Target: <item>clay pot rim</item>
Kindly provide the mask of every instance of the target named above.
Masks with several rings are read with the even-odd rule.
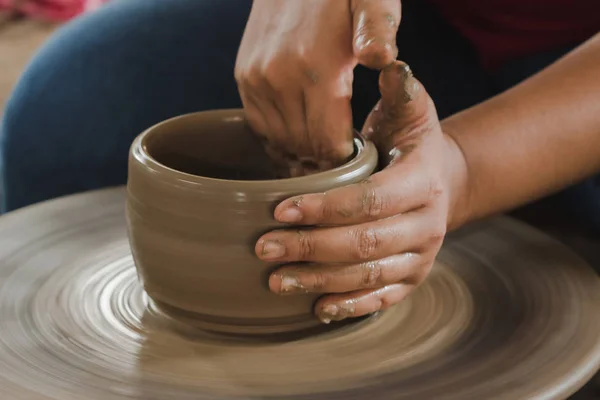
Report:
[[[189,174],[167,166],[159,162],[148,153],[146,142],[150,135],[166,125],[179,121],[204,114],[222,114],[223,119],[245,118],[243,109],[232,108],[228,109],[209,110],[187,113],[167,119],[152,126],[144,131],[133,141],[131,153],[136,160],[154,173],[158,173],[167,176],[184,185],[216,185],[223,189],[230,187],[238,189],[257,188],[278,191],[282,189],[282,185],[289,187],[317,187],[332,181],[343,182],[352,180],[356,175],[360,175],[367,169],[372,170],[377,161],[378,152],[373,143],[367,140],[359,133],[355,131],[354,143],[356,148],[356,155],[346,163],[330,170],[306,176],[282,179],[262,180],[230,180]]]

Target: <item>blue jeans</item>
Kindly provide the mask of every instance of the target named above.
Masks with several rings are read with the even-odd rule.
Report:
[[[37,54],[25,71],[8,103],[0,129],[0,159],[2,212],[9,211],[54,197],[126,183],[128,148],[134,137],[147,127],[172,116],[194,111],[241,106],[233,75],[236,54],[251,6],[251,0],[114,0],[99,11],[79,18],[60,29]],[[409,63],[434,100],[441,118],[477,103],[511,86],[552,62],[569,49],[561,49],[516,61],[491,75],[481,69],[469,44],[449,26],[423,0],[403,0],[403,20],[398,35],[399,57]],[[378,98],[377,73],[360,67],[356,70],[353,104],[355,124],[358,129]],[[566,192],[575,209],[600,228],[600,186],[591,179]]]

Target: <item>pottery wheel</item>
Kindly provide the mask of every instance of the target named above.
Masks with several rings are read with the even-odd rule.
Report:
[[[387,399],[563,399],[583,385],[600,365],[600,280],[593,270],[561,245],[533,229],[507,218],[490,219],[448,238],[429,279],[403,303],[369,319],[317,336],[293,341],[253,342],[225,339],[189,332],[150,311],[135,271],[126,236],[124,216],[124,191],[119,188],[68,197],[33,206],[0,218],[0,398],[9,400],[160,399]]]

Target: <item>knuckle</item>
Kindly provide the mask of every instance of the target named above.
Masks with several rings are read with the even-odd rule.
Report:
[[[379,193],[375,187],[373,187],[367,183],[363,187],[363,191],[361,199],[361,212],[363,216],[371,218],[376,218],[380,216],[385,209],[386,203],[383,196]]]
[[[316,291],[322,290],[328,286],[329,280],[327,274],[320,272],[316,271],[312,273],[312,281],[311,288]]]
[[[298,242],[298,253],[299,257],[304,259],[313,257],[315,253],[316,249],[315,248],[315,244],[313,236],[301,230],[297,230]]]
[[[262,65],[261,71],[261,75],[263,79],[267,83],[272,86],[276,86],[276,85],[282,74],[282,71],[280,67],[280,63],[276,60],[269,60]]]
[[[241,73],[240,78],[240,82],[244,85],[252,89],[257,90],[263,85],[264,79],[261,71],[258,67],[254,66],[249,70]]]
[[[373,287],[379,284],[381,279],[382,273],[382,269],[378,262],[374,261],[364,263],[360,264],[361,272],[361,286],[365,288]]]
[[[260,67],[260,73],[263,82],[269,85],[274,90],[281,91],[289,89],[290,84],[298,85],[299,81],[295,79],[297,76],[298,70],[305,62],[299,61],[297,55],[292,55],[280,53],[268,59],[264,60]]]
[[[356,245],[353,250],[355,258],[362,260],[367,260],[373,257],[376,253],[378,249],[380,244],[379,239],[375,230],[368,228],[360,228],[355,232],[356,238]]]
[[[253,81],[259,77],[260,73],[260,68],[254,63],[248,64],[236,65],[234,69],[234,77],[238,83],[247,84]]]
[[[384,295],[380,298],[379,305],[379,310],[383,311],[386,310],[395,304],[388,296]]]
[[[330,201],[329,192],[324,192],[322,196],[322,201],[317,214],[317,218],[320,222],[324,222],[329,221],[333,218],[335,211],[338,207],[334,202]]]
[[[444,189],[441,183],[437,180],[431,180],[428,185],[427,192],[427,197],[428,201],[432,202],[438,199],[443,195],[444,191]]]
[[[437,224],[434,228],[430,230],[427,240],[427,244],[431,246],[436,246],[440,245],[443,241],[446,234],[446,228],[445,224]]]

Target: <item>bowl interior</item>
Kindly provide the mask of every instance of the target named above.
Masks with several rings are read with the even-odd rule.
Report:
[[[172,169],[192,175],[229,180],[267,180],[279,178],[279,168],[266,153],[260,138],[252,131],[241,114],[216,112],[205,112],[176,118],[157,125],[146,133],[142,145],[149,156],[159,163]]]
[[[271,180],[289,178],[286,166],[280,165],[267,155],[261,138],[251,130],[242,111],[225,111],[211,111],[185,115],[169,120],[157,125],[146,132],[142,141],[142,145],[148,155],[158,163],[177,171],[196,176],[228,180]]]

